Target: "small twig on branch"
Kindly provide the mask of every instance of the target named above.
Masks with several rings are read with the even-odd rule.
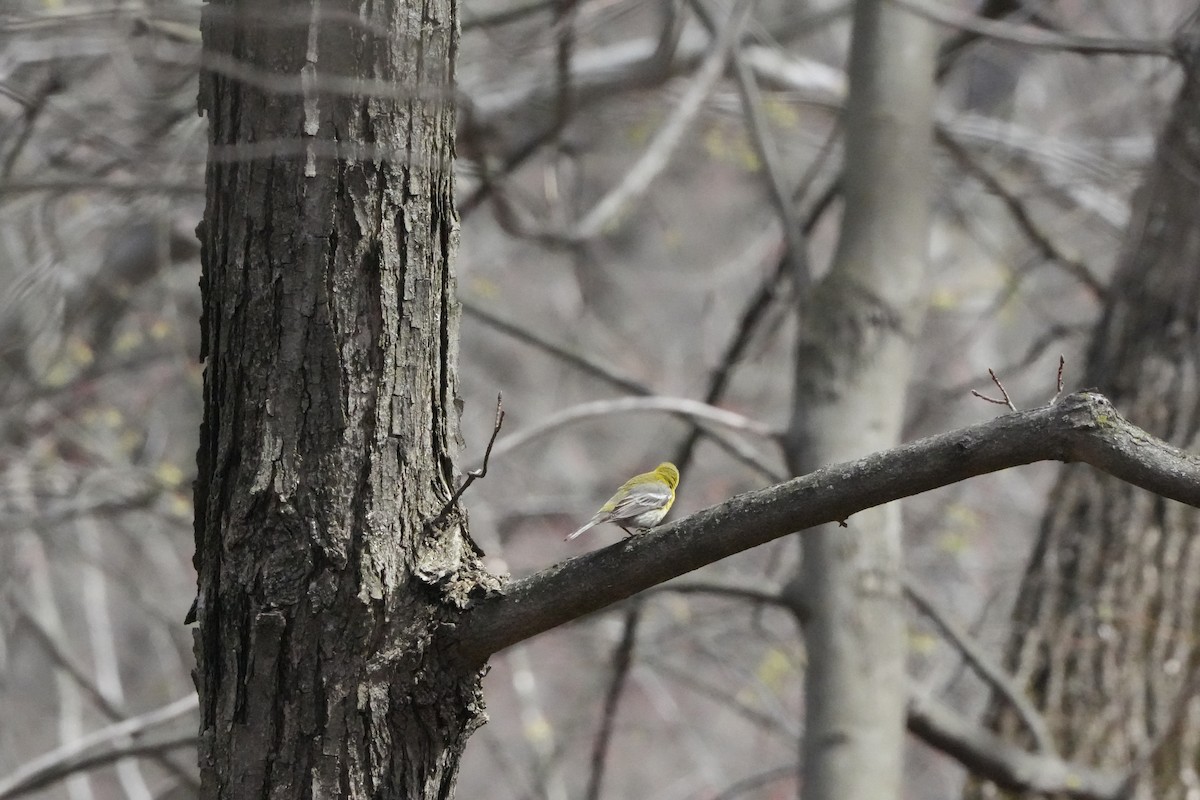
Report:
[[[1004,365],[997,371],[1007,374],[1012,374],[1024,371],[1040,359],[1043,354],[1054,345],[1058,344],[1060,339],[1083,335],[1085,330],[1061,325],[1053,325],[1026,347],[1019,360]],[[938,389],[932,399],[925,401],[924,405],[915,412],[906,424],[909,428],[916,427],[933,413],[931,409],[947,399],[955,399],[965,392],[969,392],[974,377],[958,384]]]
[[[486,476],[489,462],[495,442],[503,422],[505,413],[502,407],[502,392],[498,392],[495,421],[493,431],[490,438],[480,468],[467,471],[467,477],[438,514],[429,524],[429,528],[437,528],[442,522],[467,489],[475,480]]]
[[[1061,354],[1060,354],[1057,372],[1057,380],[1056,384],[1057,388],[1056,393],[1049,403],[1052,405],[1057,403],[1061,396],[1064,388],[1063,375],[1065,364],[1065,357]]]
[[[988,372],[993,382],[999,389],[1003,396],[1003,399],[997,399],[986,396],[973,389],[971,390],[971,394],[978,398],[991,403],[1001,405],[1005,405],[1013,412],[1019,411],[1012,402],[1005,388],[993,370],[989,367]]]

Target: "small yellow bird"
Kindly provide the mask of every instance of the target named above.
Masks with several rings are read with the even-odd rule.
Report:
[[[678,468],[673,463],[663,462],[651,472],[639,474],[625,482],[587,523],[566,537],[569,542],[597,524],[608,522],[614,522],[628,534],[645,532],[664,518],[674,502],[676,489],[680,478]]]

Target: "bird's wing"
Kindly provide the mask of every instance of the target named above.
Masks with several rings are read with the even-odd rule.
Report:
[[[646,486],[641,486],[628,494],[616,503],[609,513],[609,519],[614,521],[631,519],[645,512],[662,508],[672,494],[670,488],[662,484],[653,484]]]

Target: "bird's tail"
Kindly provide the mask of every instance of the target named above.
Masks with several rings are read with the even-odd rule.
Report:
[[[596,525],[601,521],[599,515],[595,516],[584,525],[565,537],[565,541],[569,541],[574,539]]]

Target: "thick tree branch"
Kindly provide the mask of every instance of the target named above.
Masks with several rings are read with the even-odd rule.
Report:
[[[1088,463],[1109,474],[1162,496],[1200,507],[1200,458],[1180,451],[1124,420],[1104,396],[1086,392],[1067,396],[1054,405],[1000,417],[989,422],[945,433],[851,462],[826,467],[786,483],[741,495],[661,529],[569,560],[518,581],[481,601],[462,621],[460,656],[469,664],[481,664],[495,652],[707,564],[802,529],[843,520],[861,510],[991,472],[1044,460]]]

